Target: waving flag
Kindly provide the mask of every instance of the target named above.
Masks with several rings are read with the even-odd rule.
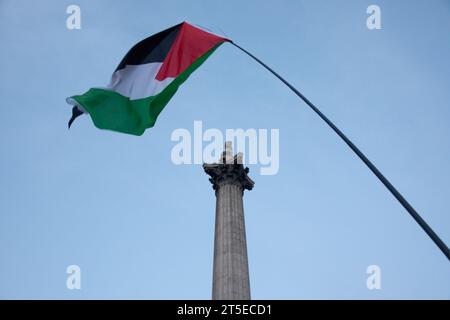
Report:
[[[124,57],[114,72],[108,85],[104,88],[92,88],[82,95],[76,95],[65,99],[68,103],[74,106],[72,110],[72,117],[69,122],[69,129],[76,117],[85,113],[89,114],[96,127],[136,135],[142,135],[146,128],[153,127],[159,114],[176,92],[178,88],[214,51],[218,46],[229,40],[198,28],[187,23],[183,22],[143,40],[134,46]]]

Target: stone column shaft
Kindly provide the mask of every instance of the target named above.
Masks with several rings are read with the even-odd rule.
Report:
[[[217,300],[229,299],[236,300],[250,300],[250,287],[248,263],[245,227],[242,196],[243,192],[242,187],[236,184],[224,184],[216,191],[216,211],[215,234],[214,251],[212,299]]]

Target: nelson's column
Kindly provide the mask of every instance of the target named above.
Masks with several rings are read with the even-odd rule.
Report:
[[[203,165],[204,170],[211,178],[209,179],[212,184],[215,191],[216,199],[215,233],[214,248],[212,300],[250,300],[250,286],[246,239],[243,205],[243,194],[245,189],[250,190],[254,187],[254,183],[248,176],[249,169],[244,167],[242,163],[242,153],[233,156],[231,142],[226,142],[224,151],[218,163]]]

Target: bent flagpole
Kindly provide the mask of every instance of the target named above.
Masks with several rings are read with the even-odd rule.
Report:
[[[230,43],[245,53],[256,61],[275,76],[294,92],[299,97],[338,135],[355,153],[376,176],[408,212],[412,217],[435,243],[446,257],[450,261],[450,251],[447,246],[419,214],[397,190],[381,172],[377,168],[356,146],[352,141],[348,139],[344,133],[330,120],[311,102],[301,93],[287,81],[263,62],[246,50],[232,41]]]

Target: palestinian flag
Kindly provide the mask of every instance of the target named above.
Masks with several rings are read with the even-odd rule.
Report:
[[[179,86],[223,43],[229,40],[183,22],[179,24],[145,39],[134,46],[124,57],[114,72],[110,81],[106,88],[92,88],[85,93],[67,98],[66,101],[73,106],[72,117],[69,122],[69,129],[74,119],[87,112],[91,117],[96,127],[136,135],[142,135],[146,128],[153,127],[159,114],[176,92]]]

